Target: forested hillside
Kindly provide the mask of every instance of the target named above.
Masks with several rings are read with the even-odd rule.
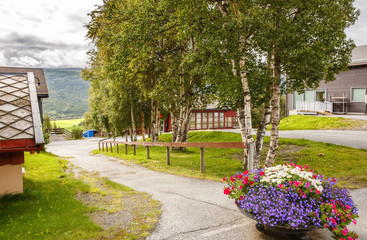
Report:
[[[83,80],[80,75],[82,70],[79,68],[68,68],[48,69],[44,69],[47,83],[49,91],[49,98],[44,99],[43,103],[44,114],[49,116],[53,119],[60,119],[81,118],[88,109],[88,96],[89,82]]]

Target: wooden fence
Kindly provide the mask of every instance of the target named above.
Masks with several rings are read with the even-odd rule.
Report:
[[[106,151],[108,152],[108,148],[110,148],[110,151],[113,152],[113,145],[117,146],[116,147],[116,152],[119,153],[119,144],[125,145],[125,154],[128,154],[128,146],[133,146],[133,154],[136,155],[136,146],[144,146],[146,149],[147,159],[150,159],[150,147],[166,147],[166,155],[167,165],[170,165],[171,161],[170,156],[170,148],[175,147],[195,147],[200,148],[200,172],[204,174],[205,168],[205,148],[225,148],[240,149],[249,148],[249,153],[248,170],[253,170],[253,162],[254,144],[248,144],[241,142],[187,142],[183,143],[163,142],[126,142],[118,141],[102,140],[98,142],[99,150]]]
[[[73,138],[72,133],[70,130],[63,128],[56,128],[54,129],[47,129],[47,132],[50,133],[54,133],[59,135],[63,135],[68,138],[72,139]]]

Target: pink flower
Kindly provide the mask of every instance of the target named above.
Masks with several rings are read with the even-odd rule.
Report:
[[[279,189],[280,188],[283,188],[284,185],[280,184],[278,184]]]
[[[343,231],[342,229],[342,234],[345,235],[349,232],[347,231],[349,230],[345,229]]]
[[[336,223],[335,219],[331,219],[332,223],[336,224]]]
[[[345,206],[347,209],[351,209],[351,207],[347,205]]]
[[[231,190],[229,188],[225,188],[224,190],[224,194],[227,195],[231,193]]]
[[[302,182],[298,181],[294,182],[294,183],[296,186],[297,187],[300,185],[302,185]]]
[[[223,178],[223,181],[226,181],[226,178]]]
[[[247,170],[243,173],[246,175],[250,172]]]
[[[290,181],[289,184],[292,185],[293,183],[293,181]]]
[[[304,165],[304,168],[307,169],[310,167],[308,165]]]
[[[333,203],[334,204],[331,204],[333,209],[337,208],[335,207],[337,206]]]
[[[242,190],[243,188],[242,184],[239,188]]]
[[[326,224],[325,223],[324,228],[328,228],[328,225]]]
[[[348,240],[354,240],[354,238],[350,237],[348,237]]]
[[[356,221],[352,219],[352,221],[351,219],[352,223],[356,224],[357,222]]]

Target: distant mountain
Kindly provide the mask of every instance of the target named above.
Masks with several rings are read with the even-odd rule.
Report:
[[[85,81],[81,78],[81,68],[44,68],[45,75],[49,92],[49,98],[43,99],[43,110],[45,115],[49,115],[53,119],[62,119],[81,118],[88,109],[88,96],[89,82]]]

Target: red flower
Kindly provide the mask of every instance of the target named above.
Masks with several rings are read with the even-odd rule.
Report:
[[[349,232],[347,231],[349,230],[345,229],[343,231],[342,229],[342,234],[345,235]]]
[[[243,173],[246,175],[250,172],[247,170]]]
[[[227,195],[231,193],[231,190],[229,188],[225,188],[224,190],[224,194]]]
[[[226,181],[226,178],[223,178],[223,181]]]
[[[265,174],[262,170],[260,173],[260,176],[265,176]]]
[[[316,179],[317,177],[317,175],[313,175],[313,178]]]

